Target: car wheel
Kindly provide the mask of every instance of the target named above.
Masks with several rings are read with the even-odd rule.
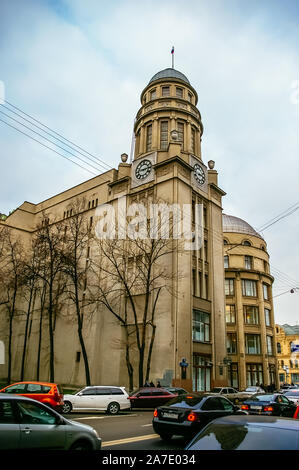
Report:
[[[70,402],[66,401],[62,407],[62,413],[70,413],[72,409],[72,404]]]
[[[119,413],[120,407],[119,403],[115,402],[113,402],[109,404],[107,410],[108,413],[114,415]]]
[[[172,436],[172,434],[165,433],[161,433],[163,434],[160,434],[160,438],[165,441],[167,441],[171,440]]]
[[[78,441],[74,443],[70,448],[71,451],[78,451],[76,450],[88,451],[92,449],[91,444],[87,441]]]

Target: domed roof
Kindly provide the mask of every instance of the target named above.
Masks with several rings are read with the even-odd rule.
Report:
[[[244,220],[234,216],[223,214],[223,232],[230,232],[239,233],[247,235],[251,235],[256,236],[262,239],[264,238],[259,234],[256,230],[255,231],[251,225],[250,225],[245,221]]]
[[[153,82],[162,78],[176,78],[181,80],[190,85],[190,83],[186,76],[182,73],[172,68],[167,68],[157,73],[153,76],[149,82],[149,84]]]

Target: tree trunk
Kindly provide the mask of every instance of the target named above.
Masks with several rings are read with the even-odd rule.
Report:
[[[22,358],[20,381],[24,380],[25,360],[27,345],[28,332],[29,322],[31,311],[31,307],[33,296],[34,288],[35,287],[31,286],[28,307],[27,311],[25,328],[24,337],[23,351]]]

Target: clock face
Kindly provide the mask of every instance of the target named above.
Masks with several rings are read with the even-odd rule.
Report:
[[[195,164],[194,167],[194,176],[197,182],[202,185],[205,181],[205,175],[204,171],[200,165],[199,164]]]
[[[152,164],[151,161],[145,159],[138,164],[136,168],[135,173],[137,179],[143,179],[147,177],[150,173],[152,168]]]

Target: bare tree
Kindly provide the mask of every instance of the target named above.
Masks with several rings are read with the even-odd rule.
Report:
[[[86,306],[85,293],[87,286],[87,281],[89,270],[89,255],[90,245],[93,237],[90,223],[87,222],[83,212],[86,207],[86,202],[84,198],[78,199],[72,204],[70,211],[71,215],[64,223],[64,243],[62,247],[63,271],[68,278],[66,293],[68,297],[74,305],[76,318],[78,336],[84,362],[86,385],[91,385],[91,380],[89,362],[83,332],[84,309]]]
[[[33,239],[33,249],[36,250],[39,262],[35,267],[31,266],[32,273],[44,283],[46,284],[46,288],[47,299],[46,303],[47,307],[48,332],[49,336],[49,371],[50,381],[54,383],[55,371],[54,340],[54,330],[58,304],[58,300],[64,290],[63,281],[61,277],[63,264],[62,253],[63,235],[64,237],[63,224],[60,222],[49,223],[49,218],[44,215],[41,225],[38,228]]]
[[[13,325],[15,316],[17,312],[17,297],[21,288],[24,283],[24,250],[19,239],[15,237],[9,229],[7,229],[1,234],[4,238],[2,241],[2,253],[0,270],[1,272],[0,280],[1,284],[0,289],[2,298],[1,303],[5,305],[5,310],[8,316],[8,373],[7,380],[10,384],[12,373],[12,354],[13,332]]]
[[[138,378],[139,386],[143,386],[144,380],[148,380],[150,376],[151,362],[154,345],[156,328],[156,314],[161,292],[165,288],[174,295],[173,282],[176,274],[172,273],[171,264],[171,255],[173,251],[174,241],[171,236],[163,238],[160,231],[160,235],[152,238],[138,238],[138,236],[123,240],[113,239],[97,239],[98,258],[93,260],[93,267],[97,281],[95,285],[90,286],[96,301],[104,305],[114,316],[119,323],[124,327],[126,335],[126,362],[131,386],[133,371],[133,367],[130,358],[130,346],[129,337],[138,350]]]

